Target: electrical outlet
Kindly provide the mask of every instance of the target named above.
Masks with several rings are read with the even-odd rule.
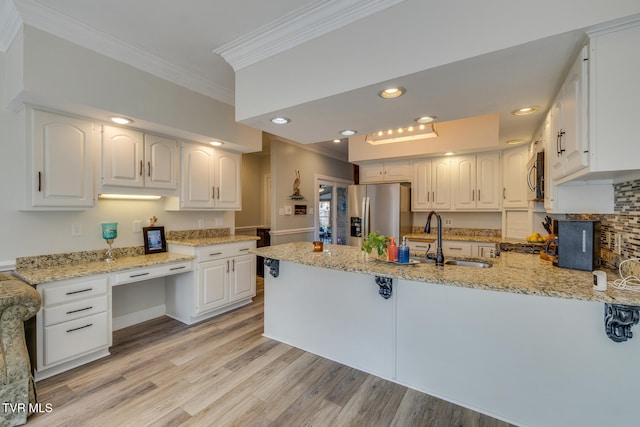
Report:
[[[75,223],[71,225],[71,235],[72,237],[81,236],[82,234],[82,228],[81,224],[79,224]]]
[[[621,255],[622,249],[621,250],[622,242],[622,237],[620,233],[616,234],[616,253],[619,255]]]
[[[452,219],[445,219],[444,221],[444,225],[451,226],[452,224]]]
[[[203,229],[205,226],[205,220],[203,219],[198,219],[198,228]]]
[[[142,222],[140,221],[133,221],[133,232],[136,233],[140,233],[142,230]]]

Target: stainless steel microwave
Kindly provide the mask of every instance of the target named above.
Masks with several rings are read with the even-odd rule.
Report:
[[[537,152],[529,161],[527,167],[528,201],[544,201],[544,152]]]

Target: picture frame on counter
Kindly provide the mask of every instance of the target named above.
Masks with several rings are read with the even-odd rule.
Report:
[[[149,254],[165,252],[167,251],[167,245],[165,235],[164,226],[155,226],[153,227],[144,227],[143,230],[144,242],[144,246],[145,254]]]

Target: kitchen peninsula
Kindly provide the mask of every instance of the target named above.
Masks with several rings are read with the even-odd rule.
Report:
[[[428,263],[401,266],[376,260],[354,247],[326,245],[324,252],[312,252],[312,243],[299,242],[257,249],[251,252],[267,259],[273,274],[265,274],[265,335],[311,352],[518,425],[541,426],[578,425],[635,425],[635,389],[640,380],[640,338],[617,343],[605,333],[605,303],[640,306],[640,294],[610,288],[605,292],[594,292],[591,272],[560,269],[534,255],[509,253],[487,260],[494,264],[489,269],[446,265],[440,268]]]

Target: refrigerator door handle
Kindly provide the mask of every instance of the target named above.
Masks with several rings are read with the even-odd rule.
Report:
[[[366,196],[363,200],[363,204],[364,228],[363,239],[366,239],[370,232],[370,198]]]

